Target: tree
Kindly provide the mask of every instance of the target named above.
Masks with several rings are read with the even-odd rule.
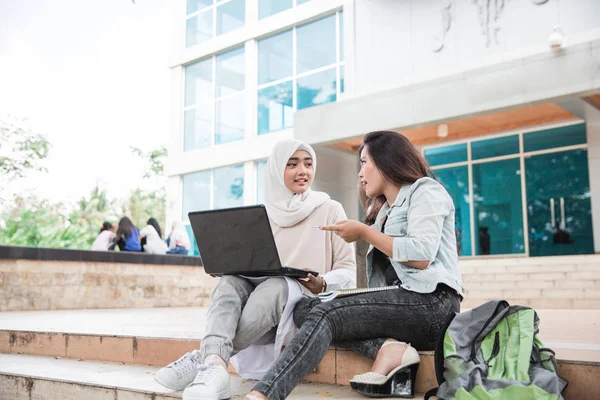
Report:
[[[26,120],[18,120],[10,117],[5,120],[0,120],[0,192],[7,183],[16,179],[25,177],[29,171],[47,171],[42,163],[47,157],[50,146],[49,142],[45,136],[31,131],[26,125]]]

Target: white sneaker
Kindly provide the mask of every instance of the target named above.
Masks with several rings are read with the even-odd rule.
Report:
[[[182,400],[221,400],[231,398],[231,384],[230,375],[223,366],[212,364],[200,364],[198,368],[196,377],[192,383],[184,390]]]
[[[200,354],[198,350],[194,350],[185,354],[179,359],[156,372],[154,379],[159,383],[165,387],[174,390],[182,390],[192,383],[197,373],[197,367],[201,364],[200,359]]]

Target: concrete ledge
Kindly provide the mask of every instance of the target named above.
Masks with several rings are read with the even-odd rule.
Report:
[[[19,311],[73,309],[161,307],[201,307],[205,304],[217,281],[205,273],[203,266],[148,264],[144,263],[75,261],[52,261],[32,259],[0,259],[0,311]],[[135,254],[130,256],[142,258],[144,256]],[[190,257],[173,257],[177,259]],[[124,254],[113,254],[120,257]]]
[[[138,252],[100,251],[78,250],[47,248],[6,246],[0,246],[0,259],[10,259],[14,260],[18,259],[33,260],[56,261],[75,261],[116,263],[139,264],[171,265],[192,266],[203,266],[202,259],[198,256],[170,255],[157,255]]]

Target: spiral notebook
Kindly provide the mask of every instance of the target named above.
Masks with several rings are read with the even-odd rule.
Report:
[[[370,288],[358,288],[338,290],[334,290],[318,294],[319,299],[323,302],[327,302],[332,300],[336,298],[346,297],[361,294],[398,289],[397,285],[393,286],[386,286]]]

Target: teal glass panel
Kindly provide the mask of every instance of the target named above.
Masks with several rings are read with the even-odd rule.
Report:
[[[212,104],[202,106],[184,111],[184,151],[189,151],[201,148],[211,146],[212,126]]]
[[[345,89],[345,68],[342,64],[342,66],[340,66],[340,92],[343,93]]]
[[[226,33],[244,26],[245,22],[245,0],[234,0],[227,3],[217,6],[216,17],[217,29],[216,36]]]
[[[453,200],[455,207],[455,223],[459,256],[472,256],[471,236],[470,211],[468,173],[468,166],[455,167],[440,169],[434,171],[435,175],[449,193]]]
[[[216,96],[219,97],[228,95],[245,89],[245,52],[243,47],[216,56],[216,72],[215,76],[216,84]]]
[[[293,45],[292,30],[287,31],[258,41],[258,83],[259,85],[293,76]]]
[[[221,144],[243,139],[245,130],[245,110],[244,95],[239,95],[237,96],[231,97],[218,101],[215,106],[215,144]]]
[[[186,7],[186,13],[189,14],[199,11],[213,4],[213,0],[187,0]]]
[[[188,213],[192,211],[201,211],[210,209],[210,171],[202,171],[184,175],[182,177],[182,221],[189,221]]]
[[[186,230],[189,237],[191,246],[190,245],[190,250],[187,255],[199,256],[199,251],[197,243],[191,227],[191,225],[185,225]]]
[[[213,14],[212,9],[203,12],[186,20],[186,47],[191,47],[207,41],[212,38],[213,32]]]
[[[264,204],[264,190],[265,174],[266,160],[256,162],[257,170],[257,204]]]
[[[340,54],[340,61],[344,61],[344,32],[343,28],[344,16],[344,12],[340,10],[339,15],[339,32]]]
[[[297,73],[301,73],[332,64],[336,63],[336,16],[334,15],[297,27]]]
[[[293,7],[293,0],[259,0],[258,7],[259,5],[259,19],[262,19],[280,12]]]
[[[429,165],[433,166],[454,163],[467,161],[468,154],[467,153],[467,144],[465,143],[442,147],[427,149],[424,152],[425,157]]]
[[[328,70],[297,79],[297,110],[336,101],[336,68]]]
[[[472,165],[475,232],[475,255],[524,253],[523,216],[520,168],[519,158]]]
[[[594,254],[594,235],[592,223],[588,160],[587,150],[571,150],[533,156],[525,158],[525,165],[530,256],[548,256],[582,254]]]
[[[213,100],[212,75],[212,59],[206,59],[185,67],[185,106],[205,103]]]
[[[519,135],[514,135],[512,136],[502,137],[493,139],[477,141],[471,143],[471,155],[473,160],[502,156],[519,153]]]
[[[260,135],[292,127],[293,123],[293,83],[290,81],[262,89],[258,91],[258,134]]]
[[[214,209],[227,208],[241,206],[243,205],[244,181],[244,164],[220,168],[214,170]]]
[[[574,125],[527,133],[523,135],[524,151],[527,152],[574,145],[583,144],[587,143],[586,132],[586,124],[579,124]]]

